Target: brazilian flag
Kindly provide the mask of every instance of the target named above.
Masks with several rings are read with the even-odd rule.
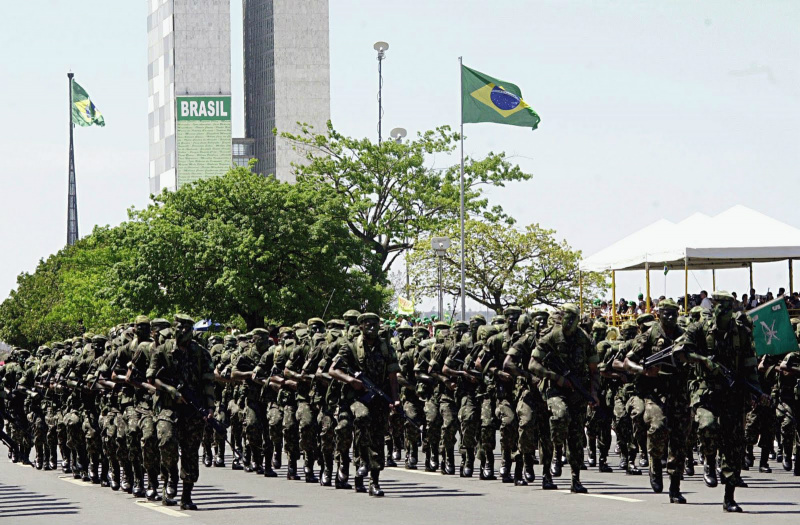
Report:
[[[510,125],[530,127],[536,129],[541,119],[522,98],[521,91],[516,85],[496,79],[485,74],[462,65],[462,123],[469,123],[492,122]]]
[[[88,94],[78,83],[72,80],[72,122],[80,126],[88,126],[95,124],[99,126],[105,126],[104,118],[100,112],[92,102]]]

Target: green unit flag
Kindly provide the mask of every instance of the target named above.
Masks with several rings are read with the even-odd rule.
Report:
[[[777,298],[746,313],[753,323],[753,337],[757,355],[779,355],[798,350],[798,343],[790,321],[787,308],[783,298]]]
[[[92,102],[87,92],[78,83],[72,80],[72,122],[80,126],[89,126],[94,124],[100,126],[105,126],[104,118],[101,113]]]
[[[461,73],[462,93],[462,123],[470,123],[491,122],[510,125],[529,127],[536,129],[540,121],[540,117],[522,98],[521,91],[516,85],[499,80],[462,65]]]

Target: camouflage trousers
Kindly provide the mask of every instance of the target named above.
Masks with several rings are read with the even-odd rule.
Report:
[[[333,456],[336,450],[336,428],[337,422],[334,415],[334,411],[327,407],[322,407],[319,411],[317,415],[318,441],[321,454],[326,457]]]
[[[500,423],[500,441],[501,453],[504,458],[511,457],[517,449],[517,443],[519,436],[519,428],[515,404],[512,400],[506,399],[501,399],[497,401],[495,414]]]
[[[99,416],[96,412],[90,411],[86,411],[83,416],[81,426],[85,439],[86,447],[86,451],[91,462],[94,464],[98,463],[102,454],[102,443],[101,430],[99,424]]]
[[[596,440],[598,450],[600,458],[606,458],[610,449],[611,443],[611,432],[613,415],[611,410],[605,402],[605,396],[600,396],[601,405],[597,407],[587,406],[587,416],[586,427],[587,435],[590,441]]]
[[[437,396],[433,396],[424,402],[424,408],[426,427],[424,446],[427,453],[438,455],[442,429],[442,417],[439,410],[439,401]]]
[[[758,445],[762,450],[773,451],[774,443],[776,420],[775,410],[771,407],[765,406],[759,404],[747,413],[745,428],[745,440],[747,445]]]
[[[274,452],[280,455],[283,448],[283,430],[284,410],[277,402],[273,401],[268,406],[267,417],[269,428],[269,437]]]
[[[718,450],[720,455],[721,480],[727,483],[736,481],[740,478],[745,448],[744,421],[745,411],[744,397],[741,392],[725,392],[724,400],[721,395],[716,398],[714,403],[703,403],[696,408],[696,419],[698,423],[698,433],[701,451],[707,459],[715,457]]]
[[[47,425],[45,421],[45,416],[40,406],[35,408],[35,409],[28,412],[27,417],[29,424],[29,429],[33,436],[33,445],[36,451],[36,456],[40,461],[44,461],[45,455],[45,449],[47,437]]]
[[[157,437],[161,461],[161,475],[165,483],[169,481],[170,473],[176,471],[180,456],[180,479],[189,482],[196,483],[199,477],[199,456],[198,452],[205,423],[202,419],[177,410],[163,409],[155,416]]]
[[[459,428],[458,411],[458,406],[453,398],[448,396],[440,398],[439,412],[442,419],[440,449],[443,451],[450,451],[455,447],[456,441],[456,436]]]
[[[496,446],[496,436],[497,422],[495,414],[496,409],[494,396],[487,394],[479,398],[480,408],[480,428],[478,458],[483,461],[488,457],[492,457]]]
[[[283,431],[284,449],[289,459],[298,459],[300,455],[299,434],[299,425],[297,417],[297,403],[289,403],[283,406]]]
[[[653,395],[644,397],[632,396],[626,407],[631,418],[635,436],[639,431],[646,432],[647,440],[647,451],[650,457],[650,462],[658,461],[667,456],[667,470],[669,474],[679,474],[683,472],[686,456],[686,436],[690,423],[690,413],[688,401],[679,398],[673,400],[669,403],[660,396]]]
[[[118,465],[120,454],[125,454],[127,449],[125,446],[125,423],[122,415],[117,408],[111,408],[100,418],[101,436],[103,452],[113,466]]]
[[[159,437],[157,433],[155,420],[151,411],[143,407],[127,406],[123,415],[125,423],[125,443],[127,450],[127,457],[134,469],[138,471],[137,463],[141,464],[144,470],[150,476],[155,477],[160,469]]]
[[[800,449],[800,436],[797,435],[798,429],[796,423],[796,419],[798,415],[798,403],[793,400],[784,400],[777,406],[777,416],[780,429],[781,443],[780,441],[781,451],[784,455],[791,456],[795,443],[797,437],[797,448]]]
[[[45,420],[47,427],[46,439],[45,439],[49,457],[54,463],[57,459],[58,455],[58,414],[54,406],[48,406],[46,411]]]
[[[248,400],[243,410],[244,416],[244,425],[243,430],[247,440],[247,447],[249,448],[253,465],[258,466],[263,466],[262,457],[268,460],[272,454],[272,444],[269,433],[269,425],[267,417],[267,410],[264,404],[255,400]]]
[[[569,396],[554,392],[547,392],[547,404],[550,416],[549,422],[552,444],[558,444],[566,442],[567,455],[573,476],[578,476],[583,462],[584,430],[586,415],[586,402],[579,394],[572,392]],[[549,451],[542,450],[542,464],[546,466],[552,462],[552,447]]]
[[[367,466],[369,471],[378,471],[383,469],[385,459],[383,438],[388,427],[389,407],[384,399],[376,396],[367,405],[357,400],[350,404],[350,411],[353,415],[354,437],[354,446],[357,453],[357,466]]]
[[[524,456],[533,454],[538,447],[542,456],[553,457],[553,444],[550,433],[548,406],[540,391],[536,389],[529,389],[522,392],[517,403],[516,411],[519,430],[517,445],[517,451]]]
[[[406,397],[403,402],[403,409],[406,415],[412,420],[416,422],[421,422],[424,411],[424,404],[418,398]],[[416,427],[407,420],[403,418],[404,422],[403,431],[404,429],[404,446],[408,452],[414,447],[418,447],[421,443],[421,435],[418,427]]]
[[[462,455],[466,454],[466,449],[470,449],[474,450],[477,446],[480,433],[480,414],[478,402],[474,395],[465,395],[461,397],[458,413],[458,419],[460,423],[461,435],[461,440],[459,450]]]
[[[231,399],[228,404],[228,414],[230,419],[231,437],[232,443],[238,448],[242,448],[242,444],[244,429],[244,419],[242,416],[244,411],[243,409],[236,400]]]
[[[66,433],[66,441],[67,445],[76,456],[82,468],[87,468],[87,452],[85,439],[82,427],[82,414],[74,409],[65,414],[63,421]]]
[[[317,410],[312,404],[306,401],[298,401],[296,415],[299,437],[299,448],[303,453],[307,462],[311,463],[319,455],[317,439],[317,428],[316,424],[317,420],[316,414]]]
[[[389,417],[387,434],[385,437],[386,446],[387,450],[399,451],[403,449],[404,441],[404,427],[405,419],[400,414],[390,413]]]
[[[215,417],[223,426],[227,427],[231,425],[231,418],[229,412],[227,399],[226,401],[217,403],[215,413]],[[213,435],[212,437],[215,451],[220,458],[224,458],[226,447],[226,435],[215,433],[207,424],[207,430],[210,430]]]
[[[354,438],[354,429],[353,414],[351,411],[350,404],[342,401],[336,409],[335,418],[336,424],[335,428],[336,452],[336,459],[340,462],[346,461],[349,457],[350,451]],[[359,452],[355,451],[356,455]]]

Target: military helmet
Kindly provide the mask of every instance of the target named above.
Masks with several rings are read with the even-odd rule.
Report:
[[[496,315],[492,318],[491,324],[497,326],[497,325],[501,325],[506,323],[506,319],[504,315],[500,314]]]
[[[151,321],[149,317],[145,315],[138,315],[135,319],[134,324],[138,325],[139,324],[151,324]]]
[[[514,305],[510,305],[504,309],[503,314],[507,317],[510,315],[522,315],[523,311],[522,310],[519,306]]]
[[[350,309],[345,312],[342,317],[347,322],[357,322],[358,317],[362,314],[358,310]]]
[[[369,321],[375,321],[380,322],[380,318],[377,314],[370,312],[366,312],[359,315],[357,319],[358,325]]]
[[[678,304],[672,299],[668,298],[661,300],[658,305],[659,310],[660,309],[673,309],[678,310],[679,308]]]
[[[712,299],[715,301],[729,301],[733,302],[735,299],[732,294],[726,291],[721,290],[712,292]]]
[[[344,320],[340,319],[332,319],[327,322],[326,328],[331,329],[342,329],[346,328],[346,324]]]
[[[580,313],[578,306],[573,303],[564,303],[561,307],[562,312],[566,313],[568,312],[577,315],[581,314]]]
[[[640,326],[655,321],[655,318],[653,314],[649,313],[645,313],[640,315],[636,318],[636,324]]]
[[[480,314],[474,314],[470,319],[470,323],[475,323],[486,324],[486,320],[484,316]]]

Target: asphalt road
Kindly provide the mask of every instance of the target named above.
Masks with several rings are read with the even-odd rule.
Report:
[[[387,496],[379,500],[362,494],[277,478],[270,479],[225,468],[201,468],[200,480],[194,492],[200,511],[186,512],[137,499],[127,494],[75,480],[59,471],[47,472],[7,462],[4,453],[0,465],[0,522],[18,524],[140,524],[147,522],[186,525],[196,523],[221,524],[315,524],[319,523],[388,524],[407,523],[441,525],[445,523],[556,523],[673,524],[681,522],[710,523],[797,524],[800,517],[800,479],[778,467],[771,475],[750,471],[743,476],[750,488],[737,490],[737,500],[746,512],[739,515],[725,514],[721,508],[723,488],[708,489],[703,483],[699,473],[684,481],[683,488],[689,505],[670,505],[666,494],[652,494],[647,475],[627,476],[619,472],[601,474],[594,468],[583,472],[582,479],[589,491],[588,495],[569,494],[569,467],[557,481],[560,491],[542,492],[538,483],[541,466],[536,467],[537,482],[527,487],[516,487],[495,481],[485,481],[393,468],[384,471],[381,482]],[[610,463],[613,467],[619,461],[613,456]],[[285,467],[278,473],[285,477]]]

